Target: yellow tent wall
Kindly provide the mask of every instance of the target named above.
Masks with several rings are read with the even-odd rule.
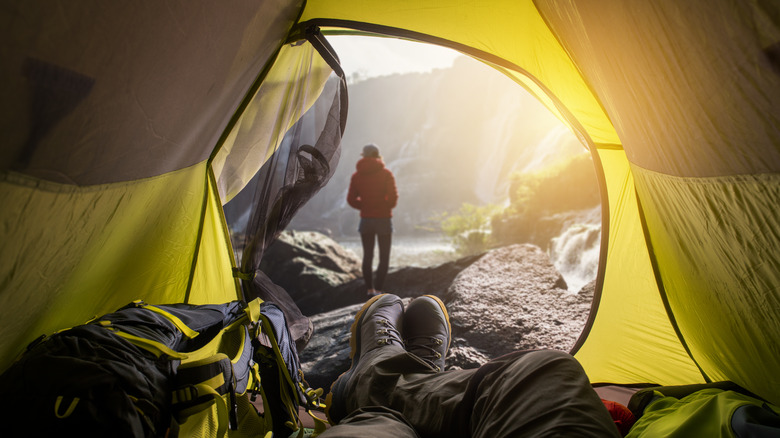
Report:
[[[597,382],[629,383],[650,382],[662,384],[674,384],[702,382],[702,376],[680,344],[671,324],[657,288],[639,216],[632,173],[623,150],[598,150],[608,188],[607,196],[610,202],[607,247],[602,253],[605,269],[601,294],[591,327],[583,334],[584,342],[575,355],[583,365],[592,381]]]
[[[0,183],[0,199],[4,217],[17,219],[5,222],[1,262],[4,292],[0,296],[0,319],[3,323],[4,334],[0,339],[0,347],[3,369],[15,358],[20,348],[39,335],[46,334],[81,323],[138,299],[156,303],[183,302],[189,289],[195,303],[229,301],[237,296],[232,277],[199,276],[190,290],[190,275],[193,269],[230,272],[230,261],[217,254],[226,254],[221,222],[201,219],[213,217],[218,206],[204,181],[206,162],[161,176],[131,182],[82,187],[47,182],[19,176],[9,176]]]

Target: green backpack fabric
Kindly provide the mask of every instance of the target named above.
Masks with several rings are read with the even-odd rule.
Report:
[[[54,433],[77,436],[147,437],[202,436],[259,436],[269,435],[286,436],[302,429],[297,413],[300,404],[307,403],[296,351],[280,308],[259,299],[247,304],[238,301],[217,305],[151,305],[138,301],[88,323],[41,338],[31,344],[20,358],[0,376],[0,404],[4,417],[9,418],[3,428],[10,436],[33,436]],[[254,393],[261,394],[267,411],[260,416],[247,399]]]

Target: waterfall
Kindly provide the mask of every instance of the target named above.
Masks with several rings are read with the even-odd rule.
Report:
[[[601,210],[595,209],[588,213],[582,222],[576,222],[565,228],[561,235],[552,239],[550,246],[550,259],[566,281],[570,292],[577,293],[582,287],[596,278],[600,254],[601,226],[593,213]]]

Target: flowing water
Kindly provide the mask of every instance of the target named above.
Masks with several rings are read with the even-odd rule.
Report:
[[[600,252],[601,235],[600,206],[584,211],[579,215],[573,218],[566,229],[558,236],[551,240],[548,253],[552,262],[565,279],[570,292],[577,293],[586,284],[594,280],[597,274]]]
[[[599,259],[601,229],[600,225],[588,224],[577,224],[570,226],[563,234],[551,240],[550,256],[551,260],[566,281],[570,292],[576,293],[585,285],[596,278]]]

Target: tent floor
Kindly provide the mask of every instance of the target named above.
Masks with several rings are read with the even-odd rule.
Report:
[[[641,388],[635,388],[612,385],[606,385],[604,386],[593,387],[594,389],[601,398],[619,403],[625,406],[628,406],[631,396]]]

